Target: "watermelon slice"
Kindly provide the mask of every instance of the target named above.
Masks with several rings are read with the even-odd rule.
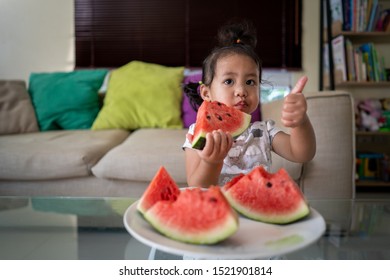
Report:
[[[180,189],[175,182],[171,177],[164,167],[160,167],[156,174],[143,194],[139,201],[137,205],[137,209],[143,214],[151,207],[157,202],[161,200],[168,201],[175,201],[180,193]]]
[[[144,216],[147,221],[157,230],[168,237],[183,242],[198,244],[214,244],[227,238],[236,232],[238,228],[238,218],[237,214],[232,208],[224,196],[220,188],[212,185],[209,189],[193,188],[183,190],[175,201],[160,201],[147,210]]]
[[[308,215],[310,211],[309,207],[302,193],[297,185],[284,169],[281,169],[277,172],[273,174],[268,172],[261,166],[256,168],[246,175],[241,175],[224,186],[222,190],[233,208],[243,215],[249,218],[267,223],[282,224],[290,223],[298,220]]]
[[[214,101],[212,102],[204,101],[198,110],[194,133],[194,136],[192,142],[192,148],[203,150],[206,140],[206,134],[215,130],[221,129],[222,131],[230,133],[234,137],[238,136],[246,130],[249,125],[251,120],[251,115],[244,113],[237,109],[228,106],[222,103]]]

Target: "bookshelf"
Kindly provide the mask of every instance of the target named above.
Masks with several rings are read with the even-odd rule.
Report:
[[[389,86],[390,84],[390,82],[384,81],[375,82],[367,81],[343,81],[339,83],[338,82],[337,87],[344,87],[342,88],[349,87],[375,87],[379,88]]]
[[[386,119],[389,115],[390,108],[386,105],[390,104],[390,79],[389,75],[390,65],[390,28],[389,23],[390,0],[323,0],[321,5],[320,30],[320,90],[346,90],[354,96],[356,106],[357,126],[355,133],[356,139],[356,150],[357,176],[356,187],[377,187],[390,189],[389,171],[390,143],[390,130],[386,127],[390,124]],[[387,115],[384,123],[381,115],[380,128],[364,127],[362,121],[360,103],[368,99],[380,100],[383,105],[380,109],[381,114]],[[351,5],[355,7],[354,11],[349,10]],[[387,104],[382,100],[389,100]],[[367,54],[362,55],[365,50]],[[369,25],[370,17],[372,21]]]

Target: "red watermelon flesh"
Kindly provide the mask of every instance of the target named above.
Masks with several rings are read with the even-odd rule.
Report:
[[[212,186],[208,189],[194,188],[183,190],[175,201],[159,201],[154,205],[145,213],[144,217],[156,230],[170,238],[183,242],[198,244],[214,244],[227,238],[236,232],[238,228],[238,218],[236,213],[232,208],[222,193],[220,187]]]
[[[247,217],[256,220],[269,223],[282,224],[290,223],[300,219],[308,215],[310,211],[309,207],[302,193],[297,185],[283,168],[274,174],[267,172],[261,165],[246,175],[241,175],[235,182],[226,184],[223,188],[224,193],[230,203],[238,212]]]
[[[221,129],[222,131],[230,133],[234,137],[239,135],[245,131],[249,125],[251,120],[251,115],[245,113],[237,109],[215,101],[211,102],[207,101],[203,101],[202,105],[200,106],[198,110],[194,133],[192,144],[192,148],[199,149],[203,149],[205,145],[206,139],[206,134],[215,130]]]
[[[156,174],[143,194],[138,203],[137,208],[143,215],[145,212],[157,202],[161,200],[166,201],[175,201],[180,193],[180,189],[164,167],[160,167]]]

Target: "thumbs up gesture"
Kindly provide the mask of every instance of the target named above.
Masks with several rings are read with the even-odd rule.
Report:
[[[284,98],[284,102],[282,110],[282,118],[281,120],[284,126],[293,128],[302,125],[307,119],[306,110],[307,112],[307,107],[306,100],[302,92],[305,86],[308,79],[305,75],[298,80],[295,86],[292,90],[290,94],[289,94]]]

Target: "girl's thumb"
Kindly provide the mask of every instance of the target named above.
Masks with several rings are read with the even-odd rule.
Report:
[[[307,82],[308,78],[307,76],[304,76],[300,78],[292,90],[291,93],[302,93],[303,90]]]

